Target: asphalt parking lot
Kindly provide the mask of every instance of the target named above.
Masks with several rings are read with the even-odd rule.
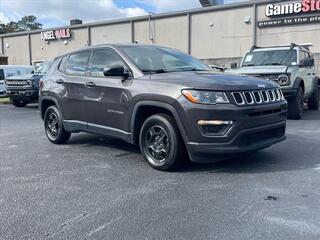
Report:
[[[41,120],[36,106],[31,105],[26,108],[15,108],[9,105],[0,105],[0,239],[171,239],[320,239],[320,111],[307,111],[301,121],[288,121],[286,141],[250,156],[214,164],[187,164],[181,171],[170,173],[153,170],[144,161],[137,148],[118,140],[82,133],[73,135],[68,145],[59,146],[49,143],[45,136]]]

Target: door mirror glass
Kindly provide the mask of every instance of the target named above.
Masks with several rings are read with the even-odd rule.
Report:
[[[109,68],[105,68],[103,71],[103,75],[106,77],[124,77],[122,78],[127,79],[130,75],[129,71],[122,66],[114,66],[116,67]]]

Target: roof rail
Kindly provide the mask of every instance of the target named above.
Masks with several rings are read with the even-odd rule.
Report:
[[[269,46],[263,47],[254,45],[250,48],[250,52],[254,51],[255,49],[264,48],[268,48],[285,47],[290,47],[290,49],[292,49],[296,47],[300,47],[304,48],[309,51],[309,48],[314,45],[311,43],[302,43],[300,44],[292,43],[289,45],[285,45]]]

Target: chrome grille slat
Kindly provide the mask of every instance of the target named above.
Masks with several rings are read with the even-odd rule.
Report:
[[[243,91],[231,92],[231,94],[236,105],[245,105],[264,104],[278,102],[284,100],[283,95],[280,89],[265,89],[267,90],[263,90]]]

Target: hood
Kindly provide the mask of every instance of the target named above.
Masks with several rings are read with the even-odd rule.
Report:
[[[188,88],[208,90],[226,91],[249,90],[255,90],[263,88],[274,88],[279,86],[275,82],[271,81],[248,76],[244,76],[236,74],[229,74],[214,72],[204,72],[178,72],[157,74],[153,74],[150,78],[154,81],[173,83]]]
[[[229,69],[225,71],[229,73],[248,74],[278,74],[285,73],[287,69],[287,66],[249,66],[245,67],[241,67],[236,69]]]
[[[6,78],[6,80],[28,80],[32,78],[34,74],[25,74],[21,75],[16,75],[9,77]]]

